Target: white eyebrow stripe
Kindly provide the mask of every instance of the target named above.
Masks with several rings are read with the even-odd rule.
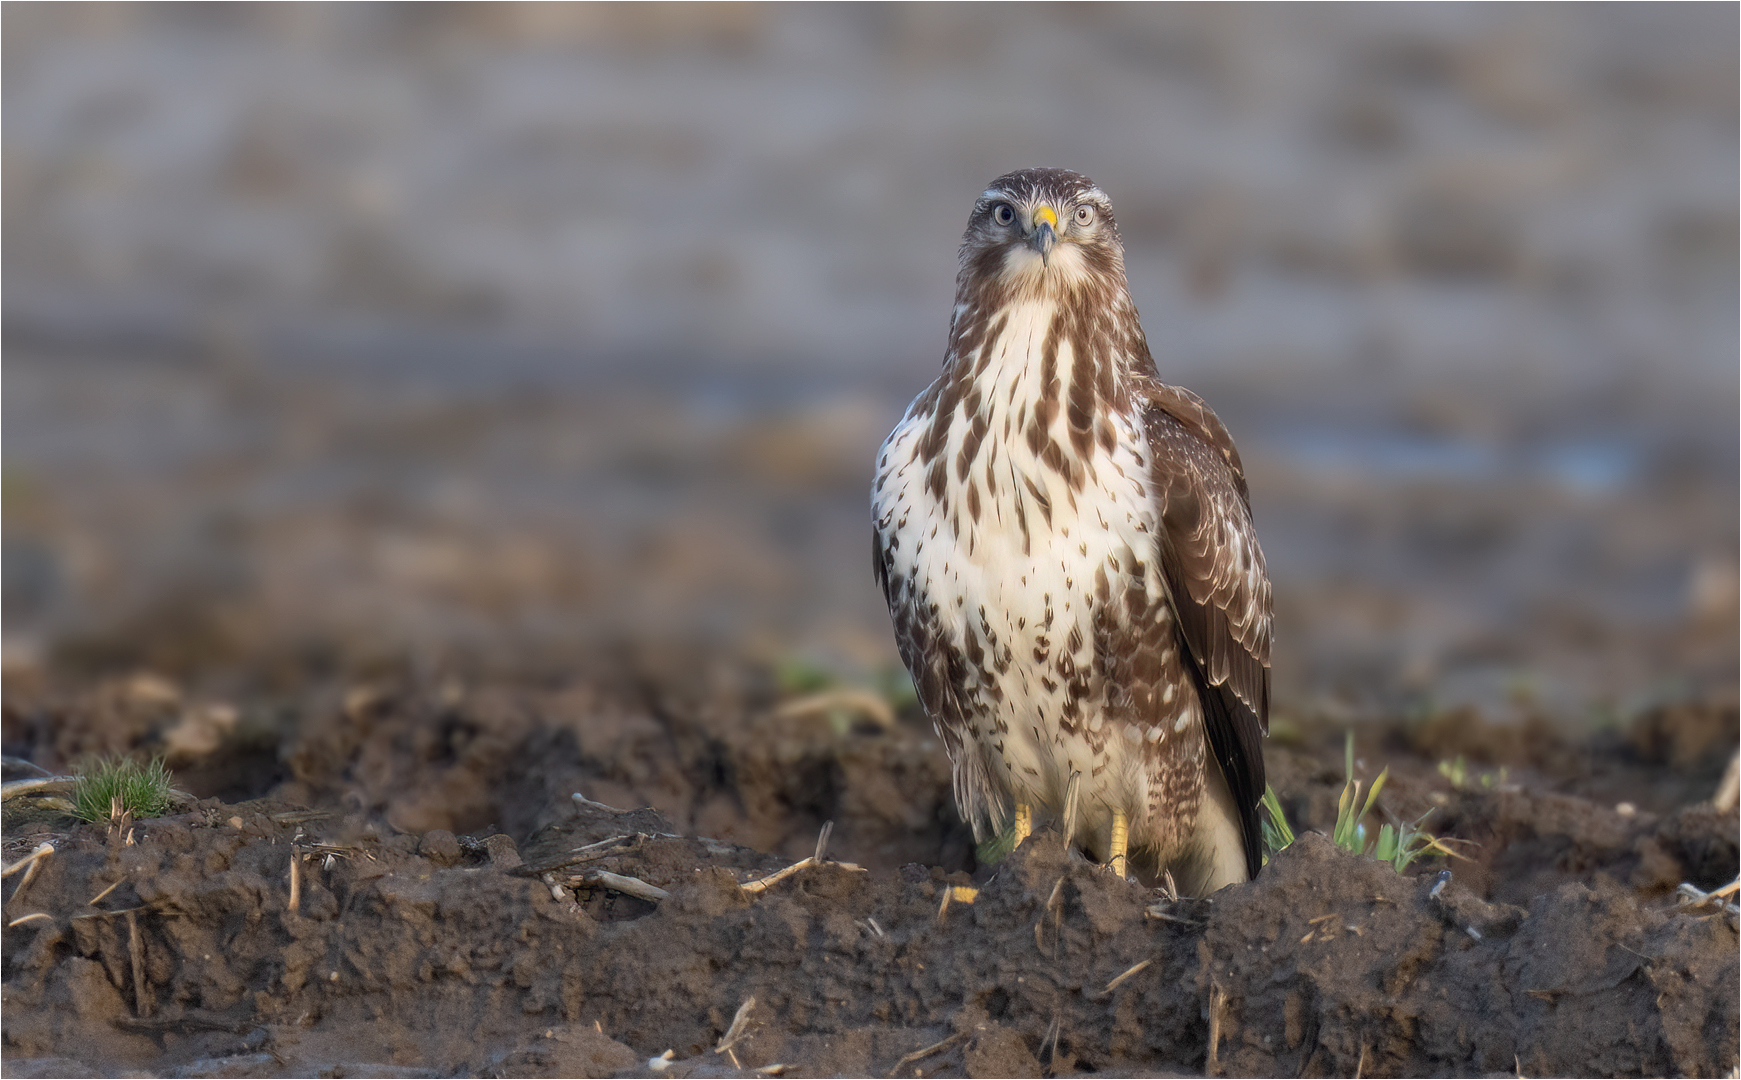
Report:
[[[1009,201],[1024,205],[1042,197],[1041,192],[1037,189],[1032,189],[1024,193],[1008,189],[986,189],[978,199],[981,205],[997,201]],[[1094,201],[1103,209],[1110,210],[1111,200],[1104,191],[1097,186],[1091,186],[1072,195],[1062,193],[1064,202],[1075,204],[1087,201]]]

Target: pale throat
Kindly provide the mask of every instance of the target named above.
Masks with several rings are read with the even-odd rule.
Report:
[[[1068,471],[1092,481],[1100,470],[1098,460],[1105,451],[1094,441],[1081,454],[1072,443],[1069,427],[1069,397],[1078,364],[1093,364],[1093,357],[1066,333],[1059,335],[1048,364],[1046,344],[1063,303],[1062,298],[1037,297],[1009,303],[989,318],[1002,329],[971,355],[957,358],[971,376],[972,389],[955,408],[962,423],[952,425],[950,460],[960,451],[976,415],[967,411],[977,402],[977,416],[983,416],[987,437],[978,447],[965,478],[952,468],[948,476],[951,500],[961,498],[969,482],[978,483],[989,507],[989,521],[1013,522],[1013,514],[1027,518],[1027,533],[1037,539],[1061,528],[1067,536],[1076,513],[1076,498],[1066,475],[1043,459],[1048,445],[1070,463]],[[1034,488],[1043,494],[1052,507],[1049,515],[1040,515],[1029,494]],[[1041,423],[1045,438],[1036,447],[1033,430]],[[990,549],[980,548],[981,557],[989,557]]]
[[[1059,301],[1076,290],[1091,285],[1093,275],[1078,243],[1066,240],[1057,244],[1047,259],[1025,244],[1013,244],[1006,250],[999,276],[1001,282],[1015,299],[1046,297]]]
[[[1052,297],[1036,297],[1010,303],[993,318],[1003,322],[1001,333],[987,343],[989,359],[974,381],[993,411],[991,419],[1000,419],[1005,409],[1010,411],[1018,430],[1024,429],[1036,406],[1048,396],[1061,399],[1068,388],[1076,360],[1076,346],[1066,333],[1058,337],[1052,367],[1048,374],[1044,347],[1062,304]]]
[[[1048,364],[1046,343],[1067,304],[1084,302],[1061,292],[1013,298],[997,311],[982,316],[997,332],[970,355],[956,358],[962,374],[968,375],[983,404],[981,408],[995,428],[1007,417],[1012,421],[1011,437],[1019,437],[1044,403],[1052,409],[1046,429],[1053,439],[1068,442],[1068,405],[1078,365],[1095,363],[1093,351],[1068,330],[1058,334]],[[1111,364],[1114,381],[1121,379],[1130,359],[1108,350],[1102,354],[1104,361]]]

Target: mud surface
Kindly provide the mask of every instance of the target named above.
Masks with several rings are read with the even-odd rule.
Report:
[[[5,879],[0,1070],[9,1075],[649,1075],[742,1074],[779,1064],[800,1075],[1733,1075],[1738,1059],[1734,920],[1674,895],[1736,878],[1737,816],[1707,807],[1737,743],[1736,84],[1732,7],[1023,7],[989,23],[976,7],[299,6],[6,5],[3,567],[4,752],[59,774],[93,753],[163,754],[189,798],[165,818],[104,829],[6,800],[6,863],[50,841],[54,855]],[[1247,885],[1180,902],[1066,857],[1044,832],[999,868],[982,867],[953,808],[943,750],[914,706],[868,566],[866,495],[875,448],[941,360],[961,220],[987,178],[1036,162],[1084,168],[1115,195],[1136,301],[1164,373],[1211,400],[1241,448],[1276,595],[1272,784],[1298,827],[1331,827],[1350,727],[1365,780],[1390,767],[1382,813],[1464,842],[1441,890],[1442,858],[1397,873],[1305,835]],[[754,892],[740,887],[813,855],[830,821],[826,858]]]
[[[1736,818],[1702,807],[1735,733],[1733,708],[1679,706],[1604,737],[1569,739],[1546,724],[1490,727],[1465,716],[1362,729],[1362,772],[1390,765],[1386,810],[1472,842],[1440,890],[1438,860],[1399,873],[1306,833],[1251,882],[1203,900],[1174,900],[1063,853],[1055,833],[1042,833],[997,868],[980,867],[948,801],[948,774],[933,736],[911,710],[887,726],[847,710],[815,711],[757,665],[625,650],[588,678],[428,683],[404,672],[303,694],[216,702],[155,675],[64,685],[45,675],[8,684],[6,750],[53,762],[117,742],[172,753],[186,787],[233,792],[121,830],[13,817],[5,837],[9,862],[46,838],[58,848],[24,890],[6,883],[5,1058],[8,1075],[644,1075],[669,1050],[668,1075],[738,1075],[778,1064],[805,1075],[1211,1074],[1216,1075],[1726,1075],[1736,1066],[1737,944],[1733,919],[1675,903],[1681,881],[1711,889],[1736,875]],[[1269,751],[1278,789],[1301,825],[1327,828],[1340,784],[1340,729],[1322,719],[1282,717]],[[740,887],[812,853],[823,821],[835,822],[825,859],[753,892]],[[1434,767],[1460,753],[1468,768],[1459,788]],[[981,886],[976,903],[941,902],[952,884]],[[1616,806],[1613,789],[1646,793]]]

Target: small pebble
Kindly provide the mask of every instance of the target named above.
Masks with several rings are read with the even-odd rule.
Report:
[[[436,829],[425,833],[419,843],[419,853],[439,865],[451,865],[461,858],[461,849],[456,837],[448,830]]]
[[[497,870],[506,871],[522,865],[523,861],[511,837],[504,834],[495,834],[485,839],[485,846],[490,859],[491,866]]]

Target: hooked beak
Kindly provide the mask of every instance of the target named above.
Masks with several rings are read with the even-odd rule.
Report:
[[[1056,243],[1057,216],[1051,207],[1042,205],[1033,212],[1032,225],[1028,237],[1028,244],[1041,255],[1043,265],[1049,265],[1049,256]]]

